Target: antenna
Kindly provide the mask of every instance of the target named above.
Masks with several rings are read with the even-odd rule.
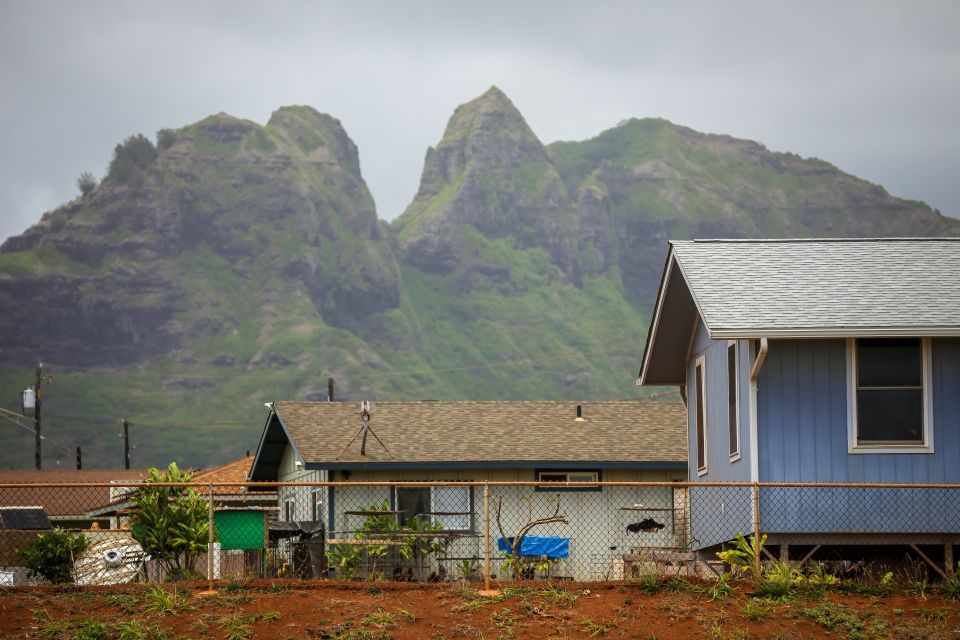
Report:
[[[394,456],[377,435],[370,425],[371,413],[370,402],[366,400],[360,402],[360,411],[361,425],[359,430],[341,451],[335,459],[339,460],[343,454],[357,438],[362,436],[360,450],[360,456],[366,456],[366,442],[368,432],[373,437],[388,454],[393,460]]]

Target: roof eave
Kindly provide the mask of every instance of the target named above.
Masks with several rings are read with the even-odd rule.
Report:
[[[650,367],[653,359],[654,345],[659,336],[661,322],[663,321],[664,311],[663,307],[670,291],[671,284],[674,279],[674,266],[679,273],[680,280],[688,293],[695,309],[694,325],[697,319],[704,323],[704,327],[709,331],[700,303],[687,278],[674,248],[674,244],[671,240],[670,246],[658,292],[654,315],[648,330],[648,338],[644,348],[641,370],[639,376],[641,386],[653,385],[664,386],[665,382],[650,382]],[[683,384],[683,381],[677,381],[676,384]]]
[[[960,337],[960,327],[827,327],[823,328],[788,328],[780,329],[758,328],[736,328],[707,330],[711,339],[747,339],[760,338],[791,339],[822,338],[890,337]]]
[[[348,461],[306,462],[307,470],[387,470],[490,469],[520,468],[539,469],[642,469],[685,470],[688,463],[684,460],[646,461],[596,461],[532,460],[461,461],[386,461],[380,462]]]

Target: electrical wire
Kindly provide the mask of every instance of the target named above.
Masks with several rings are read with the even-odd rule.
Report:
[[[46,436],[41,434],[40,439],[45,442],[62,449],[65,451],[72,453],[75,449],[65,445],[56,440],[51,439]],[[0,415],[0,419],[6,420],[17,426],[34,434],[36,434],[36,430],[26,425],[20,423],[4,415]]]
[[[350,375],[351,380],[365,380],[376,378],[402,376],[427,375],[434,373],[446,373],[516,366],[527,366],[539,363],[596,355],[623,354],[622,349],[610,350],[579,352],[536,358],[521,357],[505,360],[452,367],[420,369],[416,370],[373,372]],[[244,381],[259,380],[278,380],[303,379],[305,374],[276,375],[267,373],[248,375],[240,373],[237,377]],[[56,367],[62,369],[64,373],[71,373],[81,371],[99,371],[103,369],[93,368],[86,369],[53,363],[44,363],[44,367]],[[191,375],[174,375],[170,377],[176,380],[209,379],[211,375]]]

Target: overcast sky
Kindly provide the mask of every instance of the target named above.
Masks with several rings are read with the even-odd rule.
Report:
[[[437,142],[453,109],[495,84],[505,90],[543,141],[587,139],[629,117],[659,116],[698,130],[754,139],[775,150],[823,158],[849,172],[885,186],[894,195],[924,200],[947,214],[960,216],[960,2],[639,2],[402,1],[292,2],[0,1],[0,239],[22,232],[48,210],[76,196],[75,178],[84,170],[103,176],[115,144],[132,133],[179,127],[220,111],[264,124],[279,105],[309,104],[340,119],[359,148],[363,172],[382,218],[392,219],[404,209],[416,191],[426,147]]]

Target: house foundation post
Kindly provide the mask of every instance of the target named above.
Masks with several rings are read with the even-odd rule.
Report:
[[[944,556],[946,568],[946,575],[947,579],[953,579],[955,574],[955,568],[953,550],[953,541],[951,540],[944,545]]]

